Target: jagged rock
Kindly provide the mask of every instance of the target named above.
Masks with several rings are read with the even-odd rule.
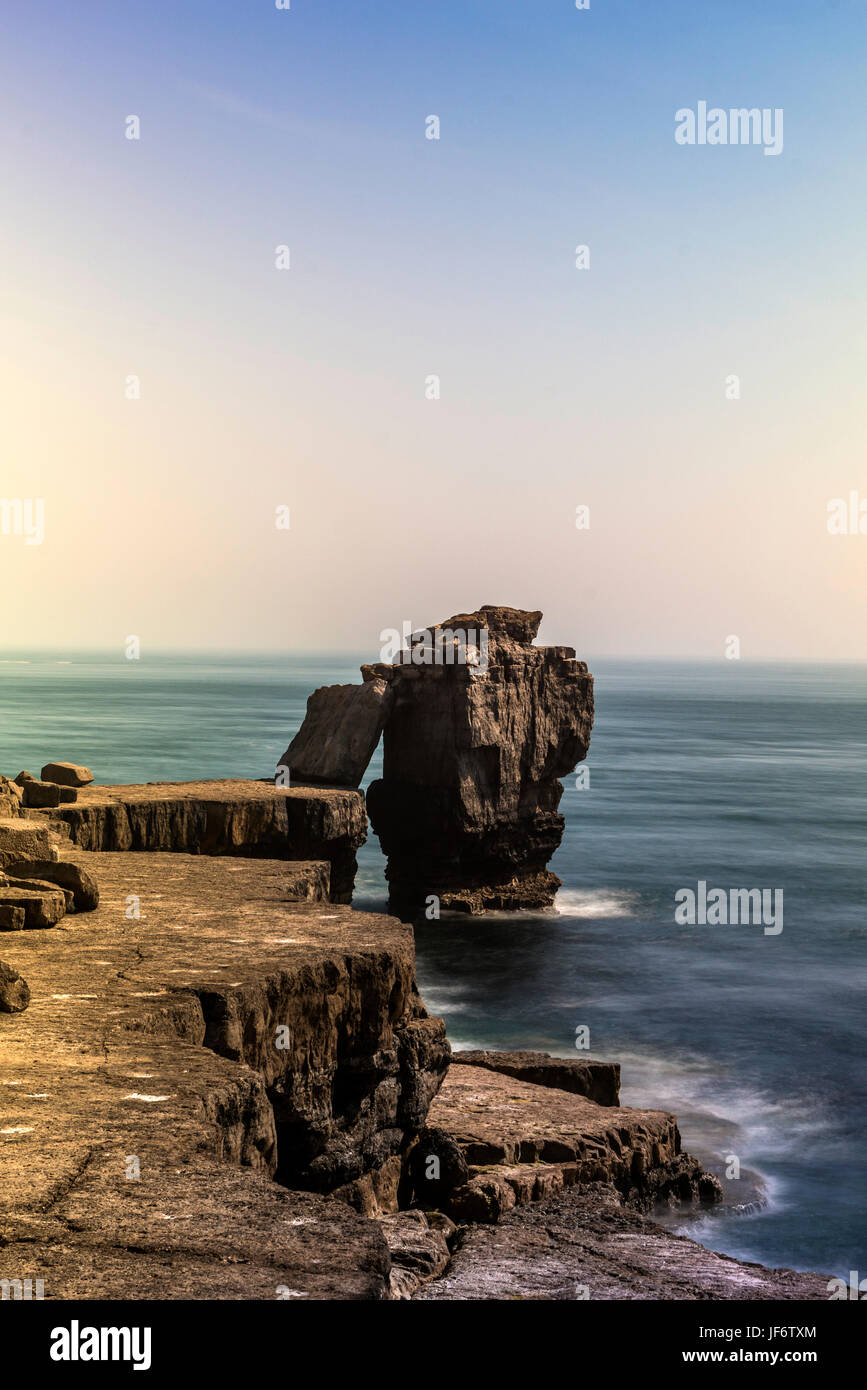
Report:
[[[533,647],[541,613],[487,606],[477,612],[455,616],[436,628],[390,669],[394,703],[385,727],[383,777],[368,788],[367,803],[372,823],[388,859],[387,873],[393,907],[408,916],[418,912],[431,894],[439,898],[441,909],[474,913],[495,909],[550,907],[560,880],[546,868],[561,839],[564,822],[557,809],[563,789],[559,779],[587,755],[593,716],[593,679],[570,647]],[[461,645],[443,634],[464,632],[470,659],[450,665]]]
[[[289,768],[291,784],[305,783],[357,788],[379,740],[393,701],[390,685],[384,679],[373,679],[360,685],[340,685],[318,688],[308,699],[305,720],[279,762]]]
[[[56,783],[31,780],[24,783],[23,788],[23,806],[34,808],[54,808],[60,804],[60,786]]]
[[[601,1106],[582,1096],[528,1083],[481,1067],[467,1067],[453,1063],[429,1113],[430,1127],[451,1136],[467,1166],[469,1179],[446,1196],[445,1209],[453,1220],[494,1221],[513,1206],[541,1199],[565,1185],[610,1182],[634,1206],[645,1211],[661,1203],[694,1202],[712,1204],[721,1198],[720,1182],[702,1170],[699,1161],[681,1152],[680,1136],[674,1116],[665,1112]]]
[[[423,1283],[440,1275],[449,1263],[449,1249],[445,1235],[430,1224],[422,1211],[404,1211],[380,1217],[379,1222],[391,1254],[390,1293],[392,1299],[405,1300],[411,1298]]]
[[[31,886],[25,881],[32,879],[46,881],[48,885],[55,885],[70,893],[76,912],[87,912],[95,909],[99,902],[99,891],[96,882],[82,866],[65,861],[38,860],[23,859],[9,863],[5,872],[19,881],[19,886]]]
[[[19,931],[24,929],[25,923],[25,911],[23,907],[10,902],[5,902],[0,899],[0,931]]]
[[[30,1003],[30,989],[26,982],[14,968],[5,961],[0,960],[0,1012],[9,1013],[19,1013],[24,1011]]]
[[[453,1061],[463,1066],[479,1066],[535,1084],[554,1088],[585,1096],[603,1106],[615,1106],[619,1104],[620,1064],[588,1060],[555,1058],[546,1053],[479,1051],[454,1051]]]
[[[66,898],[62,889],[47,885],[39,888],[31,887],[25,889],[8,884],[0,889],[0,905],[4,904],[18,907],[24,910],[24,929],[39,929],[53,927],[66,914]]]
[[[39,817],[18,819],[14,818],[0,818],[0,867],[5,868],[10,863],[23,859],[34,859],[49,860],[57,856],[55,842],[56,836],[49,825]]]
[[[5,777],[0,776],[0,818],[17,818],[21,816],[22,794],[20,786]]]
[[[13,780],[19,787],[23,787],[26,782],[36,780],[32,774],[25,770],[22,770]]]
[[[456,1139],[444,1130],[434,1127],[427,1127],[419,1133],[418,1142],[410,1154],[408,1169],[414,1198],[422,1208],[439,1208],[447,1201],[452,1191],[464,1185],[469,1180],[469,1167]]]
[[[44,781],[53,782],[62,786],[74,788],[82,787],[94,781],[93,773],[87,767],[68,762],[49,762],[41,769],[41,776]]]

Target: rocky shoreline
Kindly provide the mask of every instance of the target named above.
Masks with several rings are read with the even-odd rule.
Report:
[[[412,927],[393,916],[355,911],[344,903],[348,863],[365,832],[364,801],[356,791],[236,782],[80,788],[75,803],[28,807],[2,783],[0,912],[9,900],[0,946],[19,1003],[0,1013],[0,1278],[44,1279],[46,1298],[127,1299],[827,1298],[827,1278],[743,1265],[662,1230],[648,1218],[655,1205],[714,1203],[719,1184],[683,1151],[673,1115],[620,1107],[617,1064],[518,1054],[451,1054],[442,1021],[428,1016],[416,987]],[[89,882],[99,891],[82,899],[70,886]]]

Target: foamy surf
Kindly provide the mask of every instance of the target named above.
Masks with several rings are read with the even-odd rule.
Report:
[[[582,919],[608,919],[623,918],[635,915],[638,907],[639,899],[637,894],[619,890],[597,889],[584,890],[570,889],[561,889],[558,893],[555,902],[555,909],[561,915]]]

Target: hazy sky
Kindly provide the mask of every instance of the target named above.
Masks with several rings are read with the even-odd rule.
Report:
[[[84,0],[83,4],[9,7],[0,59],[0,281],[3,285],[0,498],[44,503],[44,541],[29,546],[9,510],[0,539],[0,643],[120,648],[131,633],[149,647],[377,648],[381,628],[426,623],[486,602],[544,609],[543,636],[591,653],[722,656],[727,636],[739,635],[743,657],[867,658],[867,535],[829,535],[827,503],[855,491],[865,499],[865,196],[867,9],[862,0],[595,0],[582,12],[569,0],[295,0],[283,11],[270,0]],[[759,146],[680,146],[674,139],[676,110],[708,106],[783,109],[784,150],[773,158]],[[576,269],[576,246],[590,246],[590,268]],[[590,529],[575,528],[577,506],[590,507]],[[290,269],[275,267],[276,247],[290,247]],[[278,506],[291,508],[291,529],[276,528]],[[425,138],[430,115],[440,118],[440,140]],[[127,117],[140,118],[140,140],[127,139]],[[426,399],[426,380],[437,375],[441,399]],[[140,379],[140,399],[126,399],[128,377]]]

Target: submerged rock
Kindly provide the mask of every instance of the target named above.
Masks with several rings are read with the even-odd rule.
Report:
[[[41,776],[44,781],[53,782],[61,786],[75,788],[82,787],[94,781],[93,773],[86,767],[69,762],[49,762],[41,769]]]

